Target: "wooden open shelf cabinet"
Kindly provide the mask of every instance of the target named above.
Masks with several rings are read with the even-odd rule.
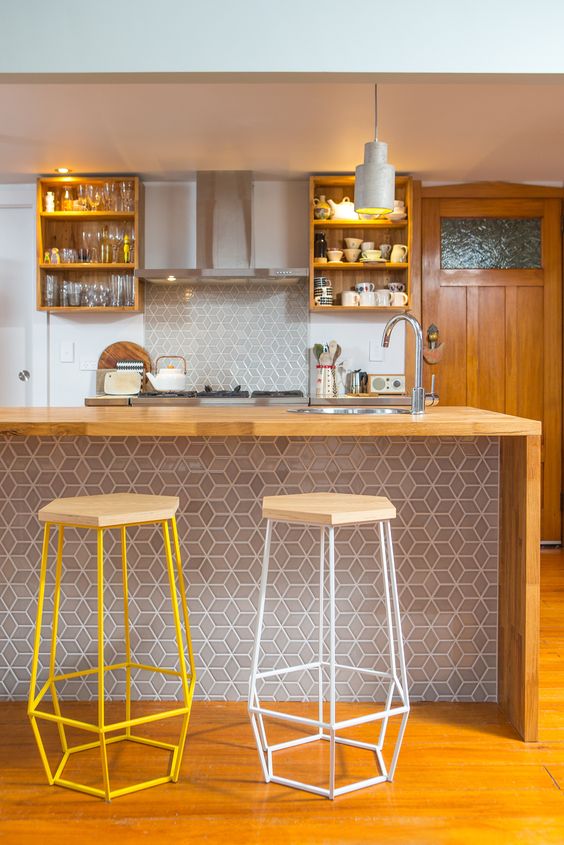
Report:
[[[143,282],[134,276],[135,269],[143,265],[142,223],[143,203],[142,186],[138,177],[130,175],[94,175],[82,174],[70,176],[51,176],[39,178],[37,184],[37,281],[36,294],[37,310],[59,313],[126,313],[143,311]],[[54,245],[60,248],[81,248],[81,223],[99,221],[101,227],[108,222],[125,224],[134,240],[134,261],[130,263],[118,262],[106,263],[96,262],[51,264],[44,261],[45,253]],[[107,283],[114,274],[133,276],[134,302],[132,306],[48,306],[45,301],[45,277],[50,274],[56,274],[61,280],[78,281],[84,283]],[[117,184],[124,181],[132,183],[134,194],[134,211],[97,210],[93,211],[45,211],[45,196],[48,191],[61,192],[68,185],[74,190],[81,184],[102,185],[106,183]]]
[[[321,231],[326,231],[328,247],[344,248],[344,237],[355,237],[375,242],[376,249],[382,243],[404,243],[408,248],[408,259],[412,255],[413,241],[413,182],[410,176],[396,176],[395,198],[405,201],[407,217],[404,221],[372,220],[315,220],[313,214],[314,208],[313,199],[323,194],[338,203],[346,196],[353,201],[355,177],[351,174],[338,175],[315,175],[310,177],[309,300],[311,312],[324,313],[334,311],[352,313],[378,312],[397,313],[410,310],[412,300],[410,263],[387,263],[342,262],[320,263],[314,261],[314,235]],[[403,282],[408,298],[407,306],[380,306],[368,307],[344,306],[340,304],[342,291],[354,289],[354,284],[361,281],[373,281],[376,289],[385,288],[390,281]],[[314,278],[322,275],[332,279],[334,306],[317,306],[314,300]],[[376,230],[382,230],[377,241]]]

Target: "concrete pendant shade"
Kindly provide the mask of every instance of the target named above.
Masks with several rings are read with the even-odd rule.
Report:
[[[392,211],[394,206],[395,188],[395,168],[387,162],[387,144],[376,140],[365,144],[364,164],[357,166],[355,176],[355,210],[360,213],[369,214],[384,214]]]

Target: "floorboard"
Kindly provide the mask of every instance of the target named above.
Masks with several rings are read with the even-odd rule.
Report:
[[[401,845],[512,845],[516,843],[563,844],[564,836],[564,553],[553,550],[542,555],[541,676],[541,740],[534,744],[523,745],[495,705],[435,703],[414,705],[394,784],[383,784],[339,798],[333,803],[313,795],[262,782],[244,703],[195,702],[180,781],[118,799],[108,805],[97,799],[46,785],[22,702],[0,704],[0,841],[9,845],[40,843],[44,845],[128,845],[132,843],[197,843],[295,845],[394,843]],[[139,778],[158,776],[167,761],[167,752],[114,745],[109,754],[116,773],[116,787]],[[327,743],[284,751],[277,760],[281,774],[322,784],[327,760]],[[339,783],[371,775],[373,762],[369,752],[338,748]],[[87,752],[73,760],[74,775],[98,786],[97,753]],[[146,733],[173,742],[178,725],[173,720],[146,728]],[[343,705],[342,714],[351,715],[366,711],[366,705]],[[372,740],[370,725],[351,731],[351,736]],[[68,703],[68,712],[85,714],[91,704]],[[289,738],[287,725],[274,727],[275,738]],[[312,712],[312,704],[291,705],[305,713]],[[55,750],[55,730],[47,743],[51,754]],[[143,706],[146,711],[163,706],[152,702]]]

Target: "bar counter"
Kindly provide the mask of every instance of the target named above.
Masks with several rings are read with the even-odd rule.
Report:
[[[329,490],[389,496],[399,511],[394,530],[413,699],[497,702],[524,741],[537,740],[540,523],[540,422],[471,408],[431,407],[424,416],[332,416],[289,413],[284,407],[199,407],[0,408],[0,511],[2,522],[0,609],[0,647],[10,641],[15,623],[21,632],[16,656],[9,648],[0,666],[0,695],[25,697],[40,553],[39,508],[52,498],[128,490],[180,496],[179,525],[188,580],[199,679],[196,693],[208,698],[243,698],[246,693],[263,529],[260,504],[263,495]],[[374,564],[375,540],[366,529],[343,530],[339,570],[344,638],[369,664],[378,653],[379,616]],[[271,658],[307,663],[307,624],[312,585],[308,585],[308,559],[317,539],[309,529],[292,527],[278,538],[280,603],[290,588],[294,590],[286,608],[285,641],[272,641]],[[69,565],[83,567],[82,596],[69,597],[62,613],[62,634],[68,633],[68,651],[74,665],[73,647],[90,660],[93,646],[86,621],[93,588],[92,551],[84,538],[69,539]],[[139,575],[137,606],[142,622],[151,626],[159,649],[168,650],[165,625],[169,611],[158,596],[148,597],[143,591],[143,568],[152,567],[150,584],[164,577],[155,538],[132,538]],[[351,700],[366,700],[373,693],[352,681],[341,690]],[[142,694],[166,698],[174,694],[167,686],[146,688],[139,681]],[[297,679],[293,697],[307,697],[310,691],[307,678]],[[78,698],[90,694],[84,686],[73,691]]]

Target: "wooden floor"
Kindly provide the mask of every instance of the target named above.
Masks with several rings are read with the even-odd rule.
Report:
[[[519,741],[494,705],[434,704],[414,706],[394,782],[337,798],[335,802],[261,781],[259,765],[243,703],[195,703],[180,781],[107,803],[46,784],[22,703],[0,704],[0,842],[68,845],[130,843],[196,843],[296,845],[335,843],[394,843],[410,845],[548,843],[564,843],[564,553],[547,552],[542,562],[541,742],[527,746]],[[142,748],[128,752],[123,744],[111,747],[117,773],[116,788],[130,779],[161,773],[164,752]],[[288,750],[280,760],[281,773],[322,782],[325,745]],[[372,761],[368,752],[339,748],[341,782],[370,774]],[[94,785],[98,774],[97,759],[86,755],[78,755],[74,773]],[[173,725],[169,723],[159,736],[173,738]],[[346,705],[341,712],[353,714],[364,706]],[[356,735],[370,739],[370,727],[361,728]]]

